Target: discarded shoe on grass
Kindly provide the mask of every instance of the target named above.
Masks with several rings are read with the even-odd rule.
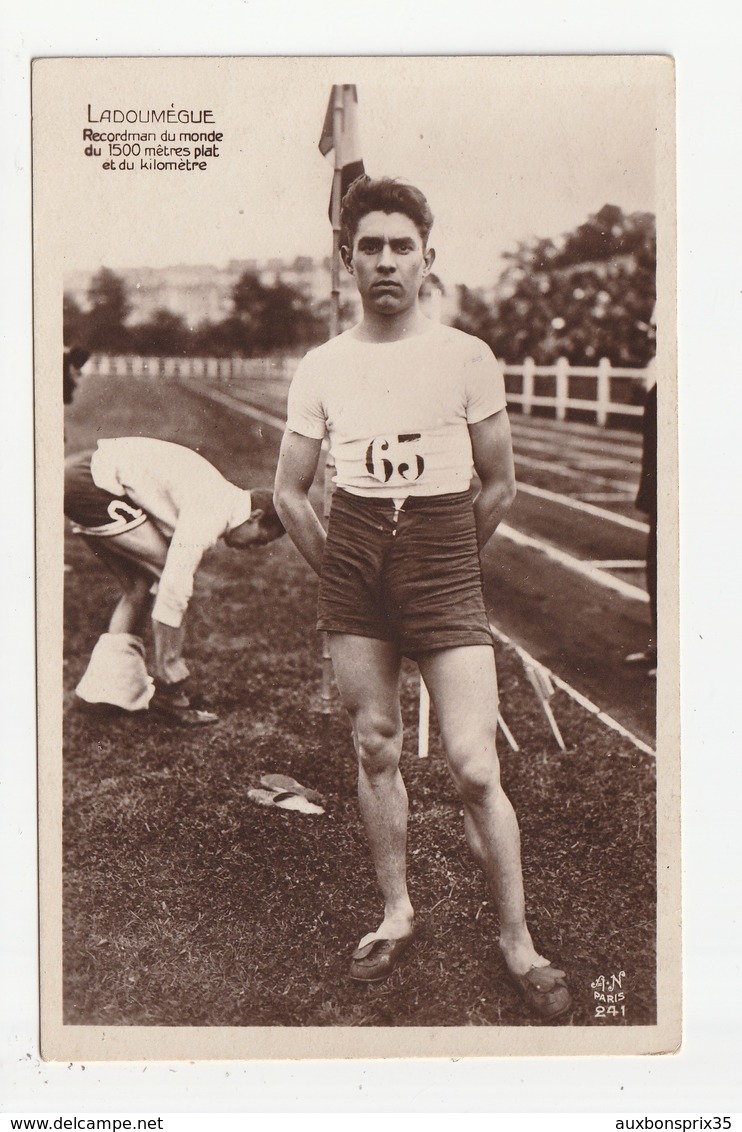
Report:
[[[511,979],[532,1011],[545,1021],[552,1021],[563,1017],[572,1009],[572,998],[566,983],[566,973],[549,965],[541,967],[533,967],[522,976],[509,972]]]
[[[280,774],[268,774],[261,777],[260,782],[264,789],[250,788],[247,793],[250,800],[261,805],[310,814],[324,814],[326,800],[320,793],[303,785],[289,776]]]
[[[290,776],[282,774],[265,774],[260,779],[261,785],[275,792],[293,794],[304,797],[308,800],[320,806],[326,805],[326,798],[319,792],[303,785]]]
[[[390,976],[416,936],[414,932],[406,936],[395,939],[376,938],[363,946],[356,949],[351,956],[350,977],[356,981],[371,982],[380,981]]]

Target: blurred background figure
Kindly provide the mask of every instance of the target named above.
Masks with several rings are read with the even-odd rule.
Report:
[[[654,358],[647,367],[647,377],[648,387],[645,398],[643,421],[643,441],[641,474],[635,506],[648,516],[649,527],[646,552],[646,581],[650,604],[651,636],[645,649],[628,655],[625,659],[625,663],[647,665],[649,676],[656,676],[657,660],[657,388]]]
[[[63,359],[63,402],[66,406],[71,403],[73,399],[77,382],[81,375],[81,370],[91,356],[89,351],[80,346],[74,346],[64,352]]]
[[[63,352],[63,402],[65,406],[71,403],[73,399],[78,379],[80,378],[82,368],[90,358],[90,352],[80,346],[74,346]],[[65,561],[64,566],[65,573],[71,572],[72,567]],[[66,431],[63,438],[66,446]]]

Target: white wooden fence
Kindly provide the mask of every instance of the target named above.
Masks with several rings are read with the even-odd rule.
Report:
[[[567,358],[562,357],[552,366],[538,366],[532,358],[526,358],[522,365],[504,365],[508,404],[520,405],[523,415],[531,415],[534,406],[554,409],[557,420],[565,420],[569,410],[579,410],[595,414],[595,420],[598,425],[605,426],[610,416],[641,416],[643,412],[643,399],[641,395],[646,386],[645,370],[613,368],[608,358],[601,358],[597,367],[571,366]]]
[[[523,415],[531,415],[534,409],[553,410],[556,420],[565,420],[571,410],[593,415],[596,425],[606,426],[613,417],[640,417],[643,411],[643,391],[646,385],[646,373],[643,369],[613,368],[609,360],[603,357],[595,367],[571,366],[567,358],[560,358],[552,366],[540,366],[527,357],[522,365],[504,365],[508,405],[519,406]],[[131,355],[93,355],[85,367],[85,374],[119,377],[193,378],[232,386],[235,392],[244,398],[253,382],[265,393],[266,386],[275,384],[275,390],[285,404],[285,390],[297,364],[298,358],[239,358],[144,357]]]
[[[298,362],[298,358],[256,358],[170,357],[94,354],[86,364],[84,374],[118,377],[134,376],[138,377],[169,378],[191,377],[225,381],[236,380],[248,380],[255,377],[273,378],[277,381],[289,381]]]

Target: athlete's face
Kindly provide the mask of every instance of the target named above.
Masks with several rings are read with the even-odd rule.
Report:
[[[260,521],[263,514],[263,510],[255,510],[250,518],[224,535],[224,542],[233,549],[246,549],[256,546],[264,546],[274,540],[277,536],[264,528]]]
[[[399,315],[416,304],[422,282],[432,266],[435,252],[424,248],[421,236],[413,221],[404,214],[377,211],[368,214],[361,219],[356,232],[352,250],[343,248],[343,257],[346,267],[355,277],[364,310],[383,315]]]

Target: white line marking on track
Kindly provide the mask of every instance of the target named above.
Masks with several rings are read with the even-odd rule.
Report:
[[[605,456],[589,455],[578,455],[574,459],[574,464],[577,468],[589,470],[594,469],[614,469],[625,470],[628,463],[624,460]]]
[[[593,582],[616,591],[625,597],[645,603],[650,600],[646,591],[600,570],[583,560],[577,559],[556,547],[518,531],[507,524],[501,522],[496,532],[518,545],[536,550],[573,572],[583,575]]]
[[[597,507],[592,504],[529,484],[519,482],[517,486],[519,492],[547,500],[616,524],[647,534],[650,529],[647,524],[635,519]]]
[[[530,654],[504,633],[495,627],[490,620],[489,627],[494,637],[502,643],[508,645],[514,649],[524,663],[542,669],[548,673],[553,682],[576,702],[606,725],[628,739],[639,749],[648,755],[656,757],[656,751],[650,746],[602,710],[585,696],[538,661]]]
[[[567,446],[570,451],[580,450],[585,451],[594,450],[603,454],[610,452],[622,456],[631,461],[641,459],[642,448],[640,442],[606,435],[599,431],[589,436],[570,434],[555,428],[555,421],[548,422],[549,427],[528,428],[518,424],[511,415],[510,419],[513,436],[525,438],[547,444],[563,452]]]
[[[285,419],[275,416],[222,392],[181,378],[181,382],[194,392],[201,394],[225,406],[231,410],[271,426],[279,431],[283,432],[286,424]]]
[[[634,493],[602,492],[579,492],[572,498],[577,498],[587,502],[592,502],[596,503],[601,502],[630,503],[634,502]]]
[[[645,569],[645,562],[642,560],[635,560],[590,560],[587,564],[600,569],[620,569],[624,570],[641,569]]]
[[[624,458],[619,454],[613,455],[604,449],[597,451],[574,450],[570,447],[565,448],[563,445],[545,440],[533,440],[514,434],[515,440],[518,448],[535,453],[543,453],[548,456],[553,456],[564,460],[568,456],[570,463],[580,468],[592,466],[602,466],[606,468],[628,469],[635,464],[638,468],[639,459],[635,460]]]
[[[583,482],[587,481],[616,489],[621,489],[627,492],[635,493],[637,489],[638,477],[636,482],[625,481],[592,474],[584,470],[577,470],[566,466],[558,462],[539,459],[521,454],[516,444],[514,452],[515,462],[524,466],[544,471],[551,471],[563,477],[579,480]]]

